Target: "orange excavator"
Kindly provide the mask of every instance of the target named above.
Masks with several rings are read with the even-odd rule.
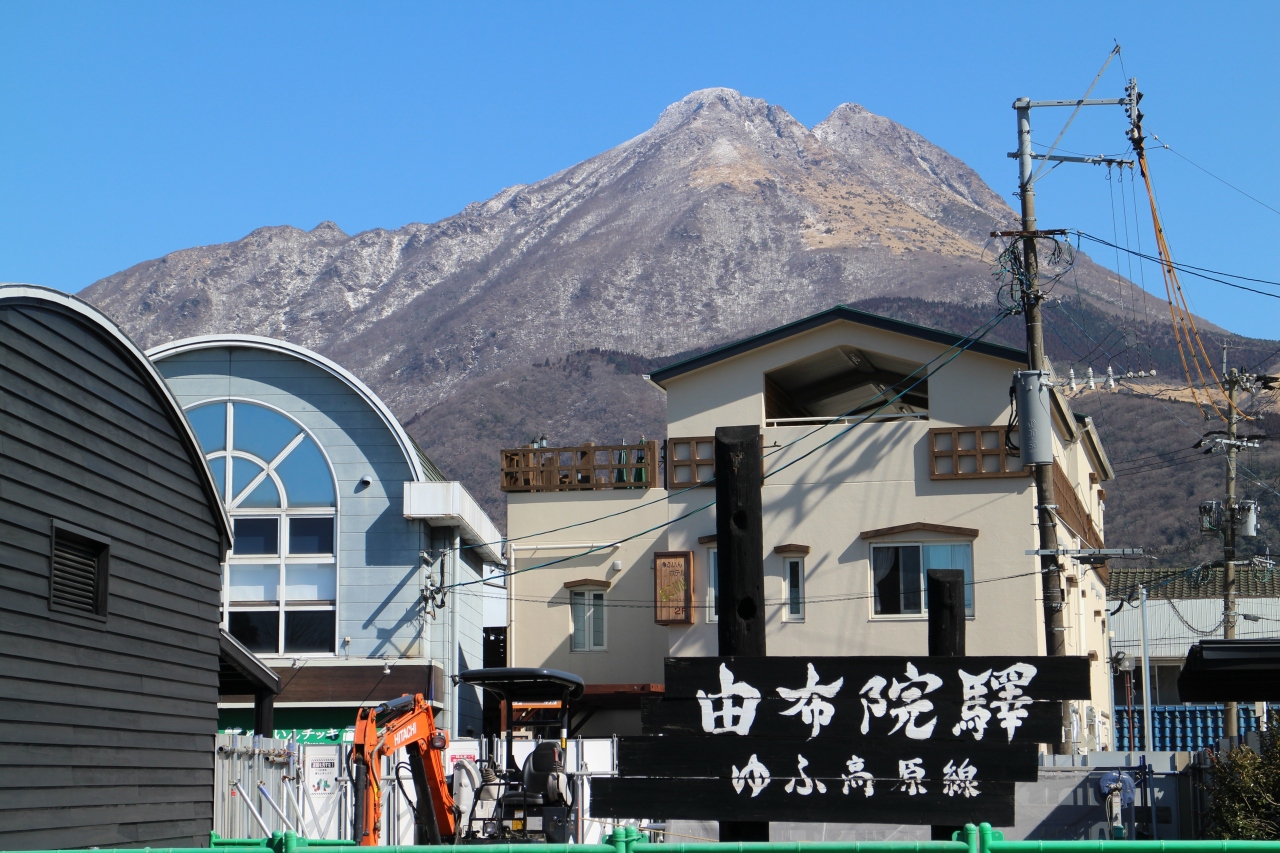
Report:
[[[417,800],[414,804],[415,845],[509,843],[568,843],[576,834],[578,822],[574,806],[575,780],[564,769],[570,701],[582,698],[585,684],[579,676],[554,670],[519,668],[491,668],[465,671],[456,680],[487,692],[504,702],[506,745],[502,761],[477,763],[461,758],[447,775],[443,760],[449,736],[437,728],[431,703],[420,694],[403,696],[357,712],[351,761],[354,794],[353,839],[361,846],[379,846],[381,837],[384,759],[405,749]],[[518,703],[559,710],[559,738],[535,742],[520,767],[515,758],[513,706]],[[495,742],[489,753],[496,759],[499,745]],[[393,766],[393,777],[399,785],[398,766]],[[522,725],[550,725],[525,721]]]
[[[448,735],[436,727],[432,707],[421,694],[403,696],[371,708],[358,710],[352,754],[355,799],[352,837],[362,846],[379,846],[382,808],[381,771],[383,757],[405,748],[417,798],[414,808],[415,845],[440,844],[456,835],[457,814],[453,797],[446,782],[442,757],[448,743]],[[385,727],[380,736],[377,728],[381,725]]]

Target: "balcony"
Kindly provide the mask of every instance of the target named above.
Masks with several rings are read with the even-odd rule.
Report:
[[[648,489],[658,485],[658,441],[647,441],[636,444],[598,445],[590,442],[570,447],[547,447],[531,446],[501,450],[501,487],[504,492],[537,492],[624,489]]]

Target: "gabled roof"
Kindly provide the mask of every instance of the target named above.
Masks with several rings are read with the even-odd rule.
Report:
[[[950,347],[964,344],[965,337],[947,332],[866,312],[841,304],[830,309],[665,367],[650,374],[651,381],[663,387],[665,382],[685,374],[836,321],[844,321],[913,337]],[[968,347],[969,351],[1025,365],[1028,356],[1025,351],[979,340]]]

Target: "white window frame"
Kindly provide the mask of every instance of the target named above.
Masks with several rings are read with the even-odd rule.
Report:
[[[966,609],[966,620],[971,622],[976,616],[976,589],[973,585],[974,575],[974,542],[969,539],[954,540],[888,541],[871,543],[868,558],[868,577],[871,593],[868,597],[869,614],[871,619],[878,621],[928,621],[927,588],[927,570],[924,557],[924,546],[947,546],[964,545],[969,548],[970,558],[969,580],[966,585],[966,597],[972,597],[974,603],[972,614]],[[882,614],[876,612],[875,566],[874,549],[890,547],[919,547],[921,580],[921,611],[917,613]]]
[[[338,621],[341,599],[340,545],[341,492],[332,462],[325,448],[314,434],[287,411],[260,400],[240,397],[220,397],[202,400],[185,407],[186,412],[206,405],[222,403],[226,405],[224,450],[206,453],[207,464],[225,464],[222,499],[233,525],[238,518],[277,518],[277,550],[275,554],[234,554],[234,544],[223,565],[223,586],[221,626],[230,632],[229,618],[232,612],[277,612],[277,642],[275,652],[258,652],[259,656],[273,658],[332,658],[338,655],[340,627]],[[234,419],[233,408],[235,404],[254,405],[277,413],[299,428],[300,434],[270,462],[279,463],[305,436],[311,438],[324,460],[334,486],[335,503],[333,507],[288,507],[287,493],[272,464],[242,491],[247,496],[256,484],[267,477],[272,479],[281,498],[282,508],[243,508],[232,505],[234,484],[229,459],[241,457],[261,465],[262,461],[244,452],[234,450]],[[296,652],[284,651],[287,612],[332,611],[334,621],[334,650],[326,652]],[[302,603],[288,604],[285,595],[288,565],[310,565],[331,563],[334,567],[334,599],[332,603]],[[231,578],[230,571],[233,565],[275,565],[277,569],[277,601],[254,604],[230,601]],[[306,554],[294,555],[289,552],[289,523],[291,518],[333,518],[333,554]]]
[[[718,613],[717,604],[719,583],[718,570],[718,547],[712,546],[707,549],[707,588],[705,611],[706,617],[705,621],[710,624],[718,623]]]
[[[607,639],[608,621],[606,617],[607,605],[606,596],[607,586],[588,586],[584,585],[569,590],[570,616],[570,653],[595,653],[607,651]],[[583,635],[585,639],[585,648],[575,648],[575,639],[577,632],[577,618],[575,598],[583,595],[584,619]],[[601,640],[597,646],[595,639],[597,618],[601,624],[600,634]],[[600,596],[599,602],[594,601],[596,594]]]
[[[783,622],[805,622],[805,559],[803,555],[783,555]],[[792,610],[792,573],[793,569],[797,572],[796,576],[798,596],[798,612]]]

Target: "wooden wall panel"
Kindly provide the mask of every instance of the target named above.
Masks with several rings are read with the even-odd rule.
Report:
[[[221,535],[201,477],[200,458],[187,449],[179,420],[136,359],[88,319],[58,309],[10,303],[0,305],[0,655],[0,763],[7,771],[0,783],[0,849],[114,846],[203,846],[212,827],[213,747],[216,732]],[[108,606],[106,622],[48,610],[50,521],[55,518],[111,538]]]

